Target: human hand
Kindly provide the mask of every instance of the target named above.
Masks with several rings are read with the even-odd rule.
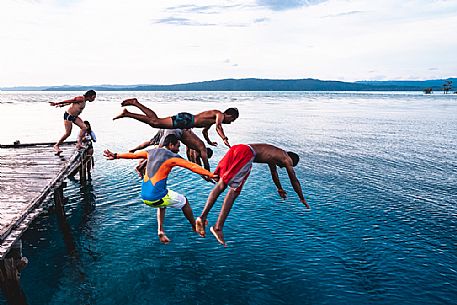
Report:
[[[231,147],[228,141],[228,139],[226,136],[224,139],[224,144],[228,147],[230,148]]]
[[[215,183],[213,179],[208,176],[204,175],[201,175],[202,178],[206,181],[211,183]]]
[[[215,142],[208,141],[208,144],[212,146],[218,146],[218,144],[219,143]]]
[[[116,154],[111,152],[111,151],[107,149],[108,150],[105,150],[103,154],[108,160],[112,160],[116,159]]]
[[[59,108],[64,106],[64,104],[56,102],[49,102],[50,106],[52,106],[59,107]]]
[[[277,190],[280,197],[284,199],[288,196],[287,195],[286,191],[281,188],[280,188]]]
[[[310,209],[310,206],[309,205],[304,198],[299,200],[302,202],[301,203],[305,205],[307,209]]]

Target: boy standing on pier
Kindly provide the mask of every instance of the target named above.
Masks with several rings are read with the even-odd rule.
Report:
[[[72,129],[72,123],[76,124],[77,126],[81,128],[80,134],[78,135],[76,148],[79,149],[82,145],[82,138],[86,131],[86,127],[83,121],[79,116],[85,107],[87,101],[91,102],[95,100],[96,96],[96,92],[93,90],[88,90],[83,96],[79,96],[72,99],[59,102],[50,102],[50,106],[61,107],[68,105],[71,105],[64,113],[64,122],[65,132],[58,142],[54,145],[54,149],[57,155],[61,153],[60,145],[70,136]]]

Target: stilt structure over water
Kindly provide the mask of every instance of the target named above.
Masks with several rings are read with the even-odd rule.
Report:
[[[11,285],[19,284],[19,272],[27,263],[27,259],[22,256],[20,238],[34,219],[43,211],[51,196],[53,196],[55,205],[58,209],[63,210],[64,199],[63,195],[64,181],[67,177],[79,173],[81,184],[85,182],[90,173],[91,165],[91,156],[87,156],[87,149],[75,150],[74,141],[61,145],[62,153],[57,157],[52,147],[53,143],[18,144],[12,145],[0,145],[0,285],[5,294],[12,290]]]

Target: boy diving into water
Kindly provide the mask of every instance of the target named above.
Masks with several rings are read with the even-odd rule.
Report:
[[[122,113],[113,118],[113,120],[126,117],[133,118],[149,125],[154,128],[169,129],[180,129],[203,128],[202,133],[208,144],[212,146],[217,146],[217,142],[212,142],[208,136],[208,132],[211,126],[215,124],[217,133],[221,138],[226,146],[230,147],[230,145],[222,127],[222,124],[230,124],[238,118],[239,113],[237,108],[229,108],[223,112],[216,110],[205,111],[195,115],[189,113],[183,112],[171,117],[159,118],[154,111],[143,105],[135,98],[131,98],[123,101],[121,105],[124,106],[134,106],[140,109],[145,115],[129,112],[125,107],[122,112]]]
[[[197,174],[208,176],[210,178],[216,178],[213,174],[194,163],[184,160],[178,155],[180,143],[175,135],[171,134],[164,139],[164,148],[156,148],[145,151],[138,151],[134,153],[124,153],[120,154],[114,153],[108,150],[104,150],[104,155],[108,160],[121,159],[148,159],[146,169],[142,184],[141,196],[144,203],[152,207],[157,208],[158,233],[159,239],[162,243],[167,243],[171,241],[166,235],[164,229],[164,220],[166,208],[171,207],[181,209],[187,219],[192,227],[193,231],[196,231],[194,215],[186,197],[167,188],[167,179],[169,174],[173,167],[178,166],[186,168]]]
[[[310,208],[303,195],[301,185],[297,178],[293,167],[297,165],[299,161],[299,156],[292,152],[287,152],[275,146],[267,144],[242,144],[232,146],[220,162],[214,172],[214,174],[219,176],[219,181],[208,196],[207,201],[200,217],[196,218],[196,230],[203,238],[206,234],[205,229],[207,222],[206,218],[209,212],[220,195],[228,186],[229,190],[226,195],[219,215],[215,225],[209,229],[219,242],[225,246],[225,242],[223,232],[223,227],[226,219],[247,178],[249,177],[253,162],[258,163],[265,163],[269,166],[273,182],[277,186],[277,191],[280,197],[286,198],[287,194],[283,189],[278,176],[277,167],[285,167],[294,190],[297,194],[301,202],[306,208]]]

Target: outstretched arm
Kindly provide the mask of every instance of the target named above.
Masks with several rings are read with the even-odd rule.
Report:
[[[301,202],[309,209],[310,207],[308,203],[306,201],[303,195],[302,190],[300,183],[297,178],[294,170],[292,165],[287,165],[286,168],[290,181],[295,191],[299,197]]]
[[[222,127],[222,123],[224,119],[224,114],[222,113],[217,113],[216,116],[216,130],[218,134],[224,142],[225,145],[229,147],[230,147],[230,145],[228,141],[228,137],[225,136],[224,131]]]
[[[277,191],[281,198],[286,198],[287,194],[283,189],[278,176],[277,169],[276,165],[272,164],[268,164],[271,173],[272,179],[277,188]]]
[[[120,159],[145,159],[149,156],[148,155],[146,151],[140,151],[133,153],[119,153],[121,154],[114,153],[109,150],[105,150],[104,152],[104,156],[109,160]]]
[[[133,153],[138,150],[141,150],[151,145],[151,141],[147,141],[143,143],[138,145],[138,146],[128,151],[131,153]]]
[[[211,126],[210,124],[210,126],[203,128],[202,132],[203,136],[209,145],[213,146],[217,146],[219,144],[216,142],[212,142],[209,138],[209,134],[208,136],[209,129]]]
[[[172,166],[178,166],[186,168],[190,170],[195,173],[211,178],[215,178],[215,175],[209,171],[196,164],[197,163],[190,162],[181,158],[171,158],[170,161]]]
[[[61,107],[75,103],[79,103],[84,101],[84,97],[82,96],[78,96],[78,97],[60,102],[49,102],[51,106],[60,107]]]

